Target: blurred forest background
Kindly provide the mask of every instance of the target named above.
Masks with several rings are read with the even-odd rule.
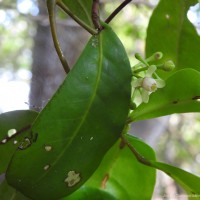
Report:
[[[19,0],[15,1],[11,0],[0,0],[0,113],[12,110],[21,109],[32,109],[40,111],[45,105],[62,82],[65,77],[65,73],[59,61],[52,42],[45,0]],[[135,135],[142,138],[156,150],[158,156],[158,160],[167,162],[180,167],[195,174],[200,175],[200,152],[199,148],[200,144],[200,114],[185,114],[177,115],[173,115],[151,120],[139,122],[132,125],[131,132]],[[159,1],[155,0],[134,0],[112,21],[111,25],[122,41],[129,55],[132,65],[137,62],[133,55],[137,52],[144,55],[146,31],[151,14]],[[64,54],[68,60],[71,67],[75,63],[90,35],[59,9],[57,11],[57,26],[59,38]],[[159,200],[160,199],[176,199],[187,199],[183,192],[170,178],[162,173],[158,172],[157,183],[153,199]],[[104,19],[120,4],[121,0],[101,0],[101,18]],[[192,7],[188,14],[189,19],[200,32],[200,6]]]

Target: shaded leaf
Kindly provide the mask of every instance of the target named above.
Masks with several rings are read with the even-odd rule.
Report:
[[[10,186],[8,184],[6,180],[4,180],[0,185],[0,199],[3,200],[31,200],[20,193]]]
[[[101,164],[94,174],[86,183],[87,186],[95,187],[100,188],[112,194],[118,199],[124,199],[128,200],[137,199],[151,199],[152,194],[154,189],[155,179],[156,175],[154,170],[140,163],[132,156],[132,152],[126,146],[122,148],[119,140],[109,151],[104,158]],[[134,138],[134,141],[132,136],[127,136],[138,149],[146,157],[151,160],[155,160],[155,156],[154,152],[148,145],[144,145],[142,141]]]
[[[12,139],[8,138],[8,131],[11,130],[19,131],[25,128],[31,124],[37,116],[38,114],[37,112],[29,110],[20,110],[16,111],[13,111],[4,113],[0,115],[0,164],[0,174],[6,171],[8,165],[15,151],[18,147],[20,143],[24,138],[26,136],[25,131],[14,137]],[[5,145],[4,143],[5,140]]]
[[[146,53],[147,57],[151,55],[155,52],[160,51],[164,53],[165,60],[173,60],[176,66],[176,70],[190,67],[196,70],[200,71],[200,58],[199,54],[200,50],[200,38],[196,31],[194,27],[189,21],[187,17],[187,12],[190,6],[192,6],[198,3],[198,0],[175,0],[161,0],[157,7],[155,9],[150,20],[147,32],[146,47]],[[164,78],[168,77],[174,71],[170,73],[160,72],[159,76],[160,75]]]
[[[73,16],[77,17],[83,23],[87,26],[94,29],[94,27],[91,16],[92,14],[92,6],[93,0],[75,0],[77,1],[71,0],[59,0],[56,2],[63,2],[66,8],[69,9]]]
[[[33,199],[57,199],[68,195],[77,189],[89,178],[99,165],[104,155],[108,150],[119,138],[124,126],[128,114],[131,91],[131,70],[129,61],[123,46],[115,33],[106,25],[105,29],[97,36],[92,37],[79,59],[61,86],[53,97],[37,118],[31,129],[32,133],[38,133],[38,140],[25,150],[18,150],[15,154],[10,165],[6,176],[9,183],[25,194]]]
[[[132,112],[131,117],[133,121],[143,120],[157,117],[171,114],[176,113],[196,112],[200,112],[200,72],[196,71],[192,69],[184,69],[177,72],[167,79],[165,88],[160,89],[151,95],[148,103],[146,104],[144,103],[140,105]]]

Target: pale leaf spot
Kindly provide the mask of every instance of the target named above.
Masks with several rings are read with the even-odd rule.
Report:
[[[74,171],[69,171],[68,174],[67,178],[63,181],[66,183],[67,183],[68,187],[71,187],[75,185],[79,182],[80,182],[81,179],[80,174],[81,173],[77,173]]]
[[[48,145],[46,145],[45,148],[46,151],[48,152],[52,150],[52,146]]]
[[[46,170],[48,170],[50,167],[50,165],[45,165],[43,169]]]
[[[15,129],[10,129],[10,131],[9,129],[7,133],[8,137],[11,137],[17,133],[17,130]]]

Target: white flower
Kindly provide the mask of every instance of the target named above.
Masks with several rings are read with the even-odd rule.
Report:
[[[151,65],[148,69],[144,77],[145,78],[139,78],[133,81],[132,85],[134,89],[133,91],[134,93],[137,88],[140,92],[140,94],[142,101],[142,102],[147,103],[149,99],[149,97],[151,93],[156,91],[158,89],[156,88],[161,88],[165,86],[165,84],[164,80],[160,79],[154,79],[152,76],[153,74],[156,70],[157,69],[155,65]]]
[[[153,92],[157,90],[157,85],[156,80],[150,77],[147,77],[143,78],[143,79],[141,87],[150,92]]]

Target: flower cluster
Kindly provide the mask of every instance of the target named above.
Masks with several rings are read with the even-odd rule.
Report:
[[[154,92],[159,88],[163,88],[165,85],[165,81],[159,77],[156,73],[156,70],[161,69],[165,71],[170,71],[174,69],[174,64],[172,61],[168,61],[161,65],[155,66],[157,65],[149,65],[149,63],[148,62],[160,59],[162,58],[162,53],[158,52],[153,55],[145,60],[138,54],[137,53],[135,57],[141,62],[139,64],[135,65],[132,69],[133,73],[133,77],[132,86],[133,87],[132,94],[132,101],[135,103],[139,104],[143,102],[148,104],[150,94]]]

